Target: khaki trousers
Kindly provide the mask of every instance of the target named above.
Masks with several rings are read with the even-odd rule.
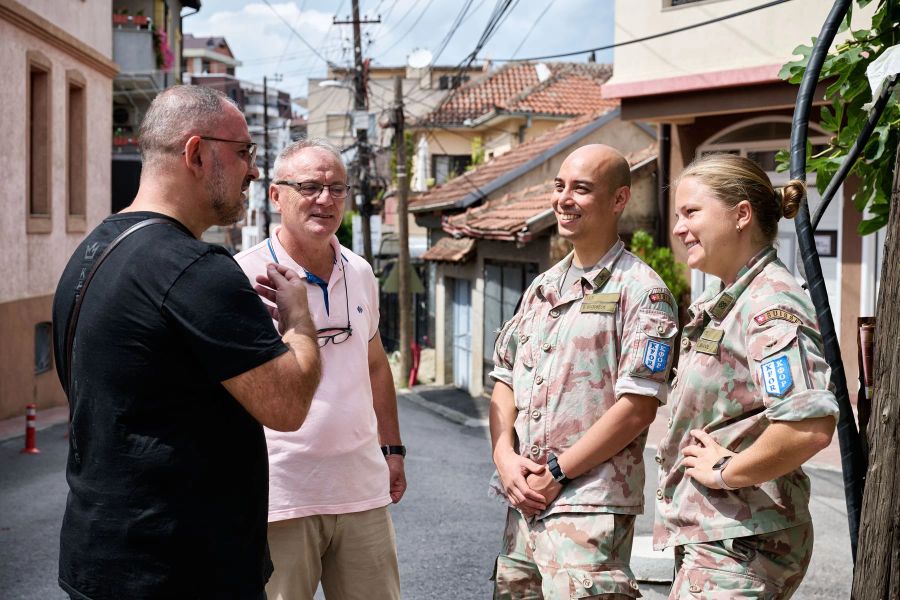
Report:
[[[266,587],[268,600],[312,600],[320,580],[327,600],[400,600],[399,575],[394,530],[388,506],[361,512],[335,515],[316,515],[268,523],[268,540],[274,572]]]

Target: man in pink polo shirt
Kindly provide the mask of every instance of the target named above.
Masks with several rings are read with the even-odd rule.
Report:
[[[328,600],[358,598],[399,599],[399,579],[393,526],[387,506],[400,500],[406,488],[404,461],[405,449],[401,444],[392,374],[378,331],[379,315],[378,286],[369,263],[339,244],[335,234],[341,223],[348,188],[346,170],[337,149],[319,140],[300,140],[286,147],[276,160],[269,196],[283,217],[273,236],[234,257],[252,282],[273,262],[292,268],[308,283],[309,308],[317,329],[323,376],[302,429],[288,434],[265,429],[269,455],[270,482],[268,539],[275,571],[266,588],[269,600],[311,600],[320,581]]]

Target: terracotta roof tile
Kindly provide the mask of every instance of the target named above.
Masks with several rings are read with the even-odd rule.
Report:
[[[440,262],[466,262],[471,256],[475,248],[475,240],[471,238],[453,239],[455,238],[442,238],[432,246],[428,248],[422,256],[422,259]]]
[[[527,222],[551,210],[550,198],[553,188],[553,181],[549,180],[542,183],[510,193],[475,207],[470,208],[463,213],[446,217],[441,228],[455,236],[465,236],[472,238],[493,239],[511,241],[528,241],[531,235],[556,222],[549,214],[547,221],[533,224],[530,230]],[[656,158],[656,143],[626,156],[633,170],[648,161]]]
[[[551,75],[544,81],[540,81],[536,63],[525,62],[521,63],[509,63],[485,77],[467,83],[448,95],[439,107],[419,120],[419,125],[460,126],[468,119],[476,119],[495,110],[543,113],[573,116],[594,112],[604,106],[610,106],[609,101],[601,98],[600,87],[612,74],[611,66],[594,63],[544,63]]]
[[[606,109],[601,112],[583,116],[569,120],[549,131],[520,145],[472,170],[446,182],[410,200],[410,209],[417,212],[444,207],[464,198],[474,191],[480,193],[482,187],[539,155],[586,126],[610,109]]]

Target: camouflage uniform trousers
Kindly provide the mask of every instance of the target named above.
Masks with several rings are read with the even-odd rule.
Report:
[[[629,567],[635,519],[634,515],[603,513],[559,513],[534,521],[527,521],[517,510],[509,508],[504,536],[504,548],[497,560],[494,577],[494,600],[563,600],[597,598],[608,600],[625,600],[641,597],[638,585]]]
[[[675,561],[676,573],[669,599],[702,599],[719,600],[733,599],[784,600],[790,598],[798,588],[806,572],[812,555],[813,539],[812,522],[765,534],[707,542],[687,544],[675,547]]]

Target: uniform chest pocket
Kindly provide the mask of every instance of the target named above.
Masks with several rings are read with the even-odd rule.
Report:
[[[639,317],[637,331],[632,332],[631,350],[629,374],[661,383],[666,381],[673,359],[673,342],[678,329],[676,320],[665,312],[645,310],[640,312]]]

